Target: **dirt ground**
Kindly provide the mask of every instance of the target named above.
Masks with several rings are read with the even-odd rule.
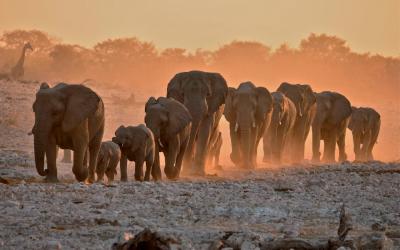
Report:
[[[71,165],[59,163],[60,184],[45,184],[36,172],[33,160],[33,138],[27,135],[33,124],[32,103],[39,83],[0,82],[0,249],[110,249],[113,243],[122,241],[147,227],[178,239],[180,249],[207,249],[212,242],[223,237],[229,232],[231,240],[243,249],[258,249],[262,242],[277,238],[327,239],[336,236],[341,205],[345,204],[347,211],[353,218],[354,227],[348,238],[355,238],[364,233],[373,231],[370,226],[379,224],[386,227],[385,236],[393,241],[394,249],[400,249],[400,163],[396,161],[323,165],[270,166],[261,164],[257,170],[246,171],[233,168],[228,160],[223,157],[223,171],[209,170],[210,175],[204,178],[192,178],[185,176],[178,181],[142,182],[133,181],[133,167],[129,167],[130,181],[126,183],[115,182],[109,186],[101,184],[86,185],[75,181],[71,171]],[[143,121],[143,103],[128,106],[115,103],[115,96],[126,94],[99,88],[98,93],[102,96],[106,106],[106,129],[105,140],[110,139],[116,127],[122,124],[135,124]],[[382,130],[383,143],[399,140],[398,134],[387,134]],[[396,144],[391,144],[392,160],[398,160]],[[229,139],[225,138],[223,156],[229,153]],[[393,119],[388,126],[398,126]],[[222,122],[221,127],[226,129],[226,123]],[[139,96],[139,101],[146,101]]]

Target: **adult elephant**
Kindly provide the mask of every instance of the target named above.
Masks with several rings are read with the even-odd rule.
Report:
[[[165,167],[164,171],[168,179],[179,179],[183,158],[189,142],[191,127],[191,115],[184,105],[172,98],[159,97],[158,99],[150,97],[145,106],[145,122],[147,127],[153,132],[155,143],[155,159],[153,168],[160,169],[159,151],[163,152],[165,157]]]
[[[175,75],[168,84],[167,93],[167,97],[171,97],[184,104],[189,111],[192,117],[192,124],[190,138],[184,159],[184,167],[194,174],[201,175],[205,175],[205,164],[209,149],[210,139],[213,132],[217,128],[222,114],[221,107],[224,103],[228,90],[227,84],[224,78],[218,73],[214,73],[199,71],[190,71],[188,72],[182,72]]]
[[[97,163],[97,158],[103,136],[104,128],[104,105],[101,98],[93,91],[89,88],[82,85],[77,85],[60,83],[50,89],[48,83],[42,83],[39,90],[36,95],[36,99],[33,105],[33,110],[35,114],[35,123],[32,130],[34,137],[34,145],[35,161],[37,172],[42,176],[46,176],[46,180],[50,182],[54,182],[58,181],[57,176],[56,160],[57,154],[57,146],[63,149],[69,149],[74,151],[73,158],[73,166],[72,170],[75,176],[78,181],[83,181],[87,179],[92,183],[95,179],[95,170]],[[89,152],[89,174],[84,160],[87,148]],[[44,169],[44,158],[45,154],[47,159],[47,169]]]
[[[380,114],[372,108],[364,107],[357,108],[352,106],[352,113],[348,127],[352,131],[355,157],[355,161],[365,161],[374,160],[372,152],[374,145],[376,144],[380,129],[381,121]]]
[[[237,89],[229,88],[228,96],[226,102],[224,113],[225,116],[230,125],[230,132],[232,148],[231,159],[236,165],[247,168],[256,168],[257,148],[260,140],[263,136],[266,129],[269,125],[271,119],[272,103],[272,97],[269,91],[263,87],[256,87],[252,82],[245,82],[240,84]]]
[[[275,163],[280,163],[282,159],[282,154],[286,151],[287,142],[292,135],[294,125],[296,118],[296,108],[292,101],[281,92],[272,92],[273,104],[273,109],[272,114],[271,123],[268,130],[264,135],[263,139],[264,151],[264,161],[266,162],[271,161]]]
[[[325,91],[316,94],[317,104],[317,111],[312,126],[313,157],[314,162],[320,162],[320,140],[324,140],[324,145],[323,162],[335,162],[335,153],[336,143],[338,144],[339,152],[339,161],[344,161],[348,158],[345,152],[345,142],[346,130],[352,111],[350,102],[346,97],[336,92]]]
[[[296,114],[297,112],[295,123],[293,129],[292,137],[290,141],[290,146],[292,153],[292,162],[300,162],[304,160],[305,142],[309,133],[311,125],[315,115],[316,109],[316,98],[314,93],[312,89],[309,85],[305,84],[293,84],[284,82],[278,87],[277,91],[282,92],[286,96],[293,102],[296,107]]]

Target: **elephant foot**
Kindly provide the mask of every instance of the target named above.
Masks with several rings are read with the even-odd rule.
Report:
[[[84,182],[87,178],[88,176],[88,172],[87,168],[82,169],[84,170],[78,170],[74,169],[72,170],[74,174],[76,179],[80,182]],[[93,180],[94,182],[94,177]]]
[[[47,183],[58,183],[59,181],[57,177],[58,176],[51,176],[49,175],[45,177],[44,181]]]
[[[342,162],[347,161],[347,154],[340,154],[339,157],[339,162]]]
[[[138,181],[143,181],[143,179],[144,181],[143,176],[135,176],[135,180]]]

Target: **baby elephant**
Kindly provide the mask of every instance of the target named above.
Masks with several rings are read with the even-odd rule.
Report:
[[[114,177],[117,173],[116,168],[121,157],[121,152],[119,146],[115,143],[111,141],[105,141],[107,142],[102,142],[99,153],[98,157],[96,170],[97,176],[97,180],[98,182],[103,181],[104,177],[104,174],[106,174],[109,183],[113,181]]]
[[[159,179],[161,175],[160,169],[153,168],[154,159],[155,155],[155,147],[153,134],[149,128],[142,124],[141,124],[137,126],[127,126],[129,127],[120,126],[115,132],[115,137],[111,138],[114,143],[118,144],[121,150],[120,170],[121,172],[121,181],[127,181],[127,160],[134,161],[135,163],[135,179],[141,181],[143,180],[143,165],[146,161],[146,171],[144,177],[145,182],[150,180],[150,173],[156,181]]]
[[[185,106],[172,98],[159,97],[158,100],[151,96],[145,106],[145,122],[154,134],[156,145],[156,150],[154,167],[160,170],[159,155],[160,151],[164,153],[165,159],[165,166],[164,171],[168,179],[175,179],[179,178],[183,159],[189,140],[191,128],[191,115]]]
[[[352,107],[352,113],[348,127],[352,132],[353,136],[355,159],[357,161],[365,161],[374,160],[372,152],[374,146],[377,141],[378,136],[380,129],[381,120],[380,118],[380,114],[373,109],[369,108],[359,107],[361,108]]]

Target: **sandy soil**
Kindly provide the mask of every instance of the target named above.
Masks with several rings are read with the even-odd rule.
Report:
[[[344,203],[354,222],[354,230],[349,234],[352,239],[363,233],[372,231],[371,225],[378,223],[386,227],[386,234],[393,242],[400,250],[400,163],[373,162],[366,164],[347,164],[290,166],[277,167],[262,165],[256,171],[246,171],[233,168],[228,160],[223,159],[224,171],[211,171],[208,177],[195,179],[183,176],[182,180],[141,183],[132,181],[132,167],[130,167],[130,181],[126,183],[115,182],[110,187],[102,184],[85,185],[74,180],[70,165],[59,163],[61,184],[45,184],[36,173],[33,160],[33,138],[27,135],[33,123],[32,103],[39,83],[24,83],[0,82],[0,181],[0,249],[94,249],[109,249],[114,242],[119,242],[145,228],[149,228],[178,239],[180,249],[207,249],[211,242],[222,237],[229,231],[233,234],[228,238],[243,249],[257,249],[262,242],[276,237],[299,237],[309,239],[325,239],[336,236],[340,206]],[[102,89],[97,91],[102,95],[106,105],[107,123],[105,139],[109,139],[119,124],[136,124],[143,119],[143,107],[139,105],[124,107],[115,104],[112,98],[113,91]],[[223,154],[229,151],[229,142],[225,141]],[[381,171],[395,168],[397,173]]]

